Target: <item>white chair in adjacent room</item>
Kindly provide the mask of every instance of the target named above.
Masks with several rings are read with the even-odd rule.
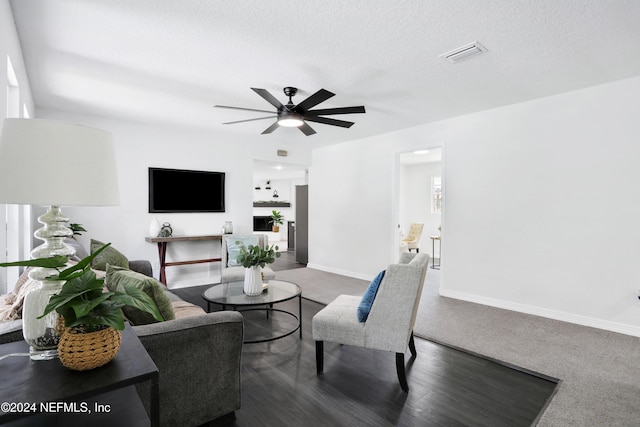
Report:
[[[419,251],[419,245],[424,225],[423,223],[411,223],[408,234],[402,239],[402,243],[406,244],[410,253],[412,249],[415,249],[417,254]]]

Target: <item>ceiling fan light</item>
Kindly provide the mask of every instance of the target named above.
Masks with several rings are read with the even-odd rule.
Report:
[[[296,114],[286,114],[281,116],[278,120],[278,124],[281,126],[288,127],[300,127],[304,123],[300,115]]]

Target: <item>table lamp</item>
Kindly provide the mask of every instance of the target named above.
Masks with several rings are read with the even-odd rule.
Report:
[[[50,206],[48,211],[37,219],[44,226],[33,234],[45,242],[31,251],[31,258],[43,258],[59,255],[72,256],[75,250],[64,243],[65,239],[74,234],[65,224],[70,220],[61,211],[60,206],[106,206],[119,204],[119,196],[114,147],[110,133],[89,127],[45,119],[16,119],[10,118],[3,121],[0,131],[0,203]],[[47,269],[31,269],[29,276],[38,281],[40,285],[26,295],[23,306],[23,334],[30,347],[30,355],[33,360],[44,360],[56,357],[61,326],[56,311],[41,319],[36,318],[42,314],[50,296],[60,290],[61,282],[45,279],[58,271]]]

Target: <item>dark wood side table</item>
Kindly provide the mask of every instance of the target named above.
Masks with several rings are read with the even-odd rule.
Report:
[[[204,259],[166,262],[166,258],[167,244],[171,242],[201,241],[216,240],[222,241],[222,235],[203,235],[201,236],[182,236],[160,237],[146,237],[145,240],[151,243],[157,243],[158,249],[160,268],[160,282],[166,286],[166,267],[171,266],[218,262],[222,261],[221,257]]]
[[[75,371],[64,367],[58,359],[43,361],[33,361],[27,356],[10,356],[0,360],[0,424],[19,425],[90,425],[94,427],[101,425],[133,425],[131,417],[140,417],[140,413],[152,427],[159,425],[159,373],[155,364],[129,325],[122,332],[122,345],[116,357],[106,365],[89,371]],[[133,385],[150,380],[150,413],[148,417]],[[0,345],[0,357],[16,353],[28,353],[29,348],[24,340]]]

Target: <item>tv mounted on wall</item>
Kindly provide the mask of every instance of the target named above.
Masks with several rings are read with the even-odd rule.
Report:
[[[225,173],[219,172],[156,168],[149,167],[149,213],[177,213],[200,212],[225,212]]]

